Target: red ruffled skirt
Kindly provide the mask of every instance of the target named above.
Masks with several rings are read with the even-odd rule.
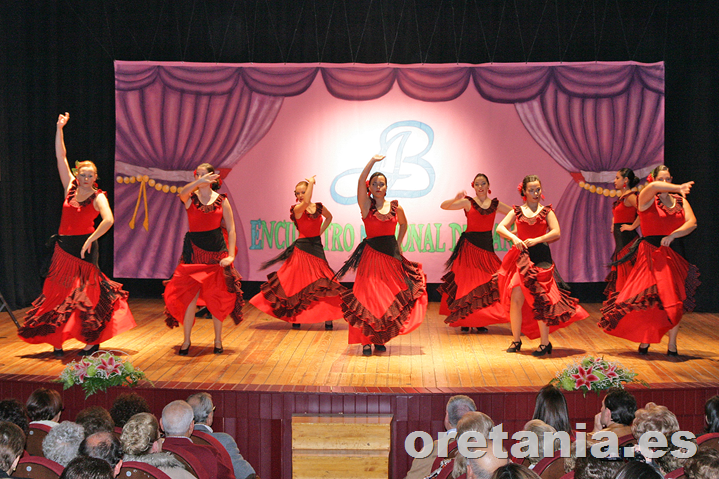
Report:
[[[443,284],[437,289],[442,295],[439,314],[448,315],[444,322],[454,327],[482,327],[499,323],[505,323],[509,321],[501,304],[497,281],[494,276],[501,266],[501,262],[494,252],[490,252],[475,245],[468,241],[464,241],[457,245],[460,249],[452,264],[451,271],[442,277]]]
[[[204,304],[212,315],[222,322],[229,315],[237,325],[242,321],[242,310],[244,303],[241,287],[241,277],[233,265],[224,268],[218,264],[221,259],[229,255],[226,251],[217,252],[203,250],[192,244],[192,263],[180,263],[167,284],[164,292],[166,324],[171,328],[183,323],[186,310],[199,291],[198,304]]]
[[[611,271],[605,279],[607,284],[603,293],[608,297],[614,292],[623,288],[635,262],[635,258],[611,267]],[[627,231],[623,232],[620,230],[621,224],[615,224],[614,227],[615,250],[610,261],[615,262],[629,254],[633,243],[639,236],[635,231]]]
[[[683,313],[693,311],[695,305],[694,294],[700,283],[698,269],[669,247],[655,246],[646,241],[642,241],[637,252],[636,261],[623,288],[612,294],[602,307],[602,318],[598,324],[608,334],[639,343],[659,343],[664,335],[681,321]]]
[[[514,247],[504,256],[501,267],[497,273],[497,279],[502,303],[505,309],[505,314],[509,316],[512,290],[516,287],[520,287],[524,295],[525,300],[522,309],[522,331],[529,339],[536,339],[540,337],[538,321],[544,321],[549,327],[550,333],[589,316],[587,312],[580,306],[577,299],[570,296],[567,291],[559,287],[554,277],[555,269],[554,265],[546,269],[538,267],[531,261],[527,250],[522,251]]]
[[[279,270],[268,275],[268,281],[261,286],[261,292],[251,299],[250,303],[262,311],[274,317],[290,323],[315,323],[335,320],[343,316],[340,294],[346,289],[333,279],[334,273],[325,260],[295,247],[290,256],[282,265]]]
[[[21,339],[32,344],[47,343],[58,349],[62,348],[63,342],[72,337],[87,344],[99,344],[117,335],[133,328],[136,324],[127,304],[128,293],[122,289],[122,284],[112,281],[93,264],[76,257],[62,249],[59,245],[55,244],[50,270],[43,286],[43,292],[27,313],[23,325],[17,333]]]
[[[384,344],[399,334],[407,334],[416,329],[422,323],[427,309],[428,299],[426,288],[426,277],[419,263],[411,262],[404,257],[400,260],[392,256],[379,252],[367,244],[364,248],[358,266],[353,289],[344,291],[341,295],[345,321],[349,323],[349,344]]]

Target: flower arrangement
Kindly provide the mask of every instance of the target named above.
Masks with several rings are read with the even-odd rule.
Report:
[[[63,383],[63,388],[67,389],[75,385],[80,385],[85,392],[85,398],[100,391],[104,391],[113,386],[135,387],[141,379],[146,379],[145,373],[138,369],[135,369],[129,360],[123,360],[118,356],[109,352],[99,352],[68,364],[59,377],[59,381]]]
[[[585,396],[588,391],[593,391],[597,392],[611,388],[623,388],[625,383],[639,383],[648,387],[648,384],[644,381],[636,379],[637,374],[629,371],[617,362],[608,361],[603,358],[595,358],[591,356],[587,356],[568,366],[557,375],[550,383],[561,389],[569,391],[581,390]]]

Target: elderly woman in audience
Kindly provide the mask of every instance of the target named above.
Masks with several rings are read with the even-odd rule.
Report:
[[[80,424],[85,429],[85,438],[97,432],[114,432],[115,424],[109,412],[101,406],[91,406],[80,411],[76,417],[76,423]]]
[[[131,417],[124,426],[120,438],[124,454],[123,462],[133,461],[142,462],[157,467],[173,479],[196,479],[196,477],[185,469],[181,462],[171,454],[162,452],[162,445],[163,439],[160,435],[158,420],[150,413],[140,413]]]
[[[20,427],[24,434],[27,436],[29,429],[29,421],[26,408],[21,402],[16,399],[5,399],[0,402],[0,421],[8,421]]]
[[[113,420],[116,427],[123,428],[127,421],[135,415],[141,413],[150,413],[151,411],[147,401],[141,396],[135,393],[123,393],[116,398],[109,412]]]
[[[42,446],[43,454],[46,458],[66,467],[72,459],[78,456],[79,447],[85,436],[83,427],[76,423],[69,421],[64,421],[57,426],[52,428],[43,441]]]
[[[528,469],[533,469],[537,463],[546,457],[552,457],[559,448],[560,446],[560,441],[556,438],[551,448],[552,455],[545,456],[545,440],[544,433],[551,433],[553,434],[557,432],[555,428],[538,419],[533,419],[526,423],[523,430],[535,434],[538,440],[538,453],[534,454],[532,450],[527,458],[530,464]]]
[[[21,428],[15,424],[5,421],[0,421],[0,477],[11,477],[11,475],[16,468],[24,450],[25,440],[25,435]]]
[[[532,419],[538,419],[553,427],[559,432],[563,431],[568,433],[571,438],[574,438],[574,434],[571,428],[567,403],[565,397],[559,389],[552,385],[545,385],[539,392],[536,398],[534,414]]]
[[[32,392],[26,403],[26,407],[31,424],[43,424],[53,428],[58,425],[63,408],[63,404],[60,394],[55,390],[43,388],[39,388]]]
[[[680,430],[679,424],[675,415],[666,407],[650,402],[643,408],[636,411],[634,420],[632,424],[632,432],[637,441],[644,434],[648,432],[658,432],[665,436],[667,447],[659,447],[655,449],[665,452],[662,456],[650,460],[658,466],[662,474],[666,474],[684,466],[686,459],[677,457],[672,452],[681,450],[672,439],[672,435]],[[681,439],[686,442],[690,442],[687,438]],[[696,442],[692,438],[691,442]]]
[[[719,396],[713,396],[706,402],[705,407],[705,418],[706,422],[705,433],[719,433]]]

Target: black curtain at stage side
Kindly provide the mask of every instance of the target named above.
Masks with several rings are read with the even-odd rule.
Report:
[[[677,182],[691,179],[697,182],[689,198],[698,218],[699,229],[686,239],[688,260],[699,267],[703,282],[697,294],[697,311],[719,311],[719,286],[712,279],[719,276],[719,256],[715,251],[715,232],[719,230],[714,209],[719,200],[714,174],[718,168],[717,126],[719,118],[718,60],[719,3],[709,0],[650,0],[621,2],[560,0],[546,2],[525,0],[430,0],[419,2],[399,2],[391,0],[303,1],[121,0],[66,0],[61,2],[6,1],[0,13],[0,255],[0,291],[14,308],[27,306],[41,292],[42,280],[38,274],[49,253],[43,243],[58,229],[63,191],[56,171],[53,140],[57,115],[64,111],[72,113],[65,134],[69,161],[91,159],[99,166],[99,186],[107,192],[112,206],[114,186],[114,97],[113,60],[138,60],[206,62],[456,63],[572,61],[666,61],[666,160]],[[159,281],[122,279],[131,295],[157,295],[162,289]],[[100,240],[100,267],[112,277],[112,232]]]

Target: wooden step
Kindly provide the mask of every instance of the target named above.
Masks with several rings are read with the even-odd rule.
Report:
[[[313,478],[362,479],[387,478],[389,473],[389,456],[391,445],[391,415],[325,415],[321,416],[295,415],[292,419],[292,453],[293,479]]]

